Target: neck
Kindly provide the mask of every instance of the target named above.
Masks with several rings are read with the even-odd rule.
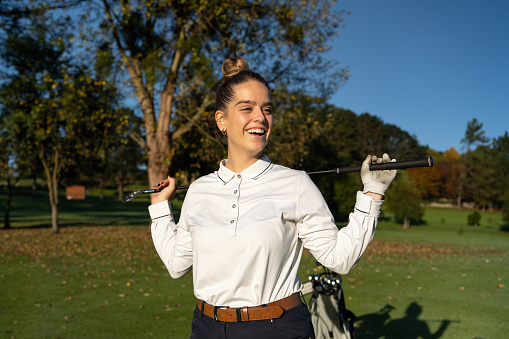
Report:
[[[244,156],[232,154],[228,152],[227,162],[225,166],[227,168],[236,173],[239,173],[243,171],[252,165],[257,161],[263,156],[263,153],[261,153],[256,156],[250,156],[244,155]]]

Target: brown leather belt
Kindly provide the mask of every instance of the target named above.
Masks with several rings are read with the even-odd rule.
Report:
[[[283,299],[260,306],[250,307],[231,308],[227,307],[219,307],[208,304],[202,300],[198,300],[198,308],[203,311],[204,314],[218,321],[227,322],[244,322],[258,320],[276,319],[282,316],[284,312],[297,306],[302,302],[299,293],[296,293]]]

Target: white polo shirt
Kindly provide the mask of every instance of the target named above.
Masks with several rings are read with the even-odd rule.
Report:
[[[155,248],[173,278],[180,278],[193,268],[194,294],[211,305],[236,307],[261,305],[284,298],[303,289],[297,274],[304,246],[320,263],[338,273],[345,274],[357,263],[373,237],[382,202],[358,192],[354,212],[350,214],[349,225],[339,230],[319,190],[306,173],[271,163],[267,156],[259,160],[241,173],[235,173],[226,168],[224,159],[218,171],[200,178],[191,184],[183,204],[178,224],[174,220],[170,204],[166,201],[149,206],[152,223],[151,229]]]

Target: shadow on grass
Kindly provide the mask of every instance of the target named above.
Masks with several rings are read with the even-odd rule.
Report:
[[[411,339],[416,338],[439,338],[443,336],[447,328],[451,322],[458,322],[445,319],[443,320],[436,320],[418,319],[422,312],[422,306],[416,302],[412,302],[408,306],[405,312],[405,316],[398,319],[391,319],[390,312],[396,308],[390,305],[386,305],[376,313],[362,315],[356,318],[356,327],[355,331],[357,339],[364,338],[385,338],[387,337]],[[440,322],[440,326],[435,333],[431,333],[428,322]]]
[[[501,230],[499,231],[508,232],[509,232],[509,224],[503,224],[505,225],[501,225],[499,229]]]

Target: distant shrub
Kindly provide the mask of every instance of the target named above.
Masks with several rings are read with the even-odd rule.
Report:
[[[479,226],[481,218],[481,213],[480,215],[479,211],[474,211],[468,215],[467,219],[468,225],[477,226]]]

